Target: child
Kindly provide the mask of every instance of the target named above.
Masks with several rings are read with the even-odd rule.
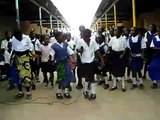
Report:
[[[83,92],[84,98],[88,99],[89,98],[89,100],[93,100],[96,99],[96,85],[94,77],[95,71],[95,67],[94,60],[96,55],[100,58],[101,62],[101,65],[104,66],[104,62],[102,57],[99,51],[99,47],[95,40],[94,38],[94,40],[92,39],[91,41],[90,37],[91,39],[91,31],[89,29],[85,29],[83,32],[83,38],[77,45],[77,49],[80,54],[81,54],[80,59],[82,64],[81,65],[81,73],[82,77],[84,80],[84,87],[83,85],[84,90]],[[88,85],[90,81],[91,85],[91,92],[90,96],[89,96]]]
[[[105,82],[100,81],[100,83],[106,83],[104,85],[104,89],[108,89],[109,88],[108,79],[109,79],[107,75],[109,65],[108,67],[108,60],[107,62],[108,58],[108,47],[106,43],[105,45],[105,36],[101,34],[99,34],[98,38],[97,36],[97,41],[100,47],[99,50],[101,54],[102,55],[104,60],[105,60],[105,67],[104,68],[100,70],[100,74],[102,74],[104,81]]]
[[[146,44],[145,39],[141,36],[139,34],[138,28],[134,27],[132,28],[131,29],[131,37],[129,37],[128,44],[128,48],[130,49],[131,53],[131,58],[130,69],[132,72],[133,82],[132,89],[135,89],[137,87],[137,83],[136,79],[137,77],[137,73],[138,73],[140,81],[139,87],[142,89],[144,87],[143,83],[141,69],[142,71],[143,65],[143,61],[142,56],[143,58],[142,54],[145,48],[146,48]]]
[[[9,79],[9,88],[8,86],[7,90],[12,90],[14,87],[14,83],[12,79],[11,78],[11,74],[9,73],[11,73],[10,69],[11,71],[10,66],[10,60],[12,52],[12,44],[10,41],[8,44],[8,50],[6,50],[4,54],[5,60],[5,71],[7,75],[7,79]]]
[[[154,84],[150,87],[153,89],[156,89],[157,87],[157,81],[159,81],[160,79],[160,27],[158,27],[157,33],[158,33],[153,39],[151,43],[151,46],[149,47],[153,48],[153,58],[149,66],[149,75],[153,83]]]
[[[4,70],[5,60],[4,55],[4,51],[6,50],[2,49],[0,51],[0,81],[3,80]]]
[[[111,52],[110,54],[111,54],[112,65],[111,68],[111,72],[113,76],[113,88],[112,86],[111,91],[117,89],[117,79],[120,80],[122,80],[122,92],[125,92],[126,90],[124,77],[125,71],[124,57],[126,50],[127,44],[126,46],[126,41],[125,37],[122,36],[122,32],[121,28],[117,27],[114,30],[114,34],[115,36],[111,38],[111,39],[108,46],[109,46],[109,48]]]
[[[65,41],[65,37],[63,33],[62,32],[59,32],[55,33],[55,38],[57,41],[58,42],[53,45],[52,46],[52,52],[55,58],[57,66],[57,67],[56,71],[57,69],[58,85],[59,83],[58,88],[56,95],[57,99],[63,99],[62,92],[63,87],[65,89],[64,96],[65,98],[70,99],[71,97],[70,93],[69,93],[68,89],[70,85],[70,81],[71,82],[75,81],[75,78],[71,70],[71,67],[69,63],[69,59],[71,55],[73,55],[74,52],[73,51],[68,45]]]
[[[43,35],[42,38],[43,43],[40,47],[41,51],[41,66],[43,74],[44,79],[44,83],[46,83],[45,87],[46,86],[47,87],[50,80],[51,83],[52,88],[54,84],[54,75],[53,73],[55,70],[54,64],[53,57],[51,50],[51,48],[52,44],[50,43],[49,42],[49,36],[45,35]],[[47,73],[49,72],[50,74],[49,81],[48,78]]]

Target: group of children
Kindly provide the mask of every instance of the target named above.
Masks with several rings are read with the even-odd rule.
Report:
[[[157,88],[157,81],[160,80],[160,28],[154,25],[150,25],[150,31],[143,35],[140,29],[135,27],[130,29],[119,27],[111,28],[109,32],[101,30],[97,31],[97,34],[92,34],[91,30],[87,29],[86,30],[84,26],[80,26],[80,35],[73,39],[70,33],[55,32],[53,36],[46,35],[42,35],[40,40],[37,38],[35,32],[31,31],[29,36],[23,34],[20,30],[14,31],[12,38],[9,31],[5,33],[6,38],[2,42],[1,47],[0,68],[2,72],[4,63],[7,68],[8,72],[7,76],[10,81],[10,85],[9,89],[12,89],[14,87],[14,83],[16,83],[19,90],[19,92],[16,98],[21,98],[25,96],[22,90],[23,85],[27,92],[26,96],[28,100],[32,98],[32,96],[30,91],[31,87],[34,91],[36,88],[36,82],[40,82],[39,79],[40,67],[43,74],[43,83],[45,83],[46,87],[50,84],[53,88],[55,82],[54,79],[54,72],[57,71],[57,79],[58,87],[56,93],[57,99],[61,99],[65,98],[70,99],[72,95],[68,92],[72,90],[70,83],[76,81],[76,72],[77,74],[78,83],[76,87],[78,89],[83,89],[83,94],[86,99],[92,100],[96,99],[96,92],[97,80],[99,83],[99,85],[104,84],[104,89],[110,89],[109,81],[112,75],[113,84],[110,90],[112,91],[117,89],[117,81],[122,81],[122,92],[126,91],[125,77],[126,67],[127,69],[127,75],[129,78],[131,70],[132,76],[132,84],[131,89],[135,89],[138,85],[143,90],[143,79],[146,75],[146,71],[149,71],[149,76],[153,82],[152,88]],[[144,76],[142,76],[142,71],[144,63],[145,62]],[[47,73],[51,74],[48,79]]]

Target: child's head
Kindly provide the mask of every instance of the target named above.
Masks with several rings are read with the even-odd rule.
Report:
[[[84,40],[89,39],[90,39],[91,35],[91,30],[87,29],[86,28],[83,32],[83,38]]]
[[[41,40],[45,43],[43,44],[48,45],[50,41],[49,42],[50,39],[48,35],[42,35]]]
[[[56,33],[55,34],[55,39],[58,40],[56,41],[60,43],[65,41],[66,38],[63,32],[58,32]]]
[[[69,33],[66,33],[66,36],[68,43],[71,39],[71,33],[67,32]]]
[[[137,36],[139,33],[139,29],[136,27],[132,27],[131,30],[130,34],[133,36]]]
[[[115,27],[114,30],[114,34],[116,37],[120,37],[122,35],[122,31],[121,27]]]
[[[157,29],[157,33],[160,38],[160,26],[158,26]]]
[[[157,31],[157,26],[155,24],[151,24],[149,27],[149,31],[152,33],[156,33]]]
[[[30,35],[31,40],[33,40],[34,39],[36,34],[35,33],[34,31],[31,31],[29,37]]]
[[[14,31],[13,35],[17,40],[21,41],[22,39],[22,33],[19,29]]]
[[[10,40],[11,36],[11,32],[7,31],[5,33],[5,38],[8,40]]]
[[[99,34],[96,39],[99,44],[103,43],[104,41],[105,43],[105,36],[103,34]]]

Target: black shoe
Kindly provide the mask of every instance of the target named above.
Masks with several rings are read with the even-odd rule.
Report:
[[[126,92],[126,88],[122,88],[122,92]]]
[[[65,93],[64,96],[65,98],[70,99],[72,98],[70,94],[69,93]]]
[[[131,89],[136,89],[137,88],[137,84],[133,84],[131,87]]]
[[[32,86],[32,90],[36,90],[36,85],[34,83]]]
[[[72,91],[72,87],[70,86],[69,85],[68,91],[71,92]]]
[[[56,98],[59,99],[63,99],[63,95],[62,97],[61,93],[56,93]]]
[[[143,76],[142,79],[146,79],[146,76]]]
[[[153,89],[157,89],[158,85],[157,87],[157,83],[152,83],[154,84],[150,87]]]
[[[10,86],[5,90],[9,91],[15,88],[15,86]]]
[[[52,81],[51,83],[51,87],[54,87],[54,83]]]
[[[102,80],[98,82],[98,85],[101,85],[105,83],[105,82],[106,81]]]
[[[95,100],[96,98],[96,94],[91,94],[89,98],[89,100]]]
[[[32,98],[32,94],[27,94],[26,97],[27,100],[31,100]]]
[[[24,97],[24,93],[18,93],[15,97],[16,99],[20,99]]]
[[[117,85],[116,87],[113,87],[109,90],[112,91],[113,91],[117,89]]]
[[[89,96],[88,92],[84,92],[83,94],[85,99],[88,99],[89,97]]]
[[[104,87],[104,89],[108,89],[109,88],[109,84],[105,84]]]
[[[143,84],[139,84],[140,89],[143,89],[144,87],[144,85]]]
[[[83,89],[83,85],[78,85],[77,84],[76,89],[80,89],[78,90]]]

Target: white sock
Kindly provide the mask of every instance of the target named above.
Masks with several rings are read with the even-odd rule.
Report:
[[[122,79],[122,88],[125,88],[125,80],[123,76]]]
[[[84,89],[84,92],[88,92],[88,86],[89,82],[84,82],[84,87],[83,85]]]
[[[143,84],[143,79],[142,78],[138,78],[140,79],[140,84]]]
[[[155,80],[153,80],[153,83],[157,84],[157,81]]]
[[[122,78],[121,77],[117,77],[117,79],[119,82]]]
[[[117,78],[113,76],[113,87],[116,87],[117,85]]]
[[[136,85],[137,83],[136,78],[133,78],[132,82],[134,82],[132,83]]]
[[[62,93],[62,90],[61,89],[57,89],[57,93]]]
[[[108,76],[104,77],[105,81],[105,84],[108,84],[108,77],[106,77]]]
[[[91,94],[96,94],[96,83],[91,83]]]
[[[29,95],[32,93],[30,92],[25,93],[28,95]]]
[[[20,91],[19,94],[22,94],[24,92]]]
[[[65,94],[68,93],[68,87],[67,89],[66,87],[64,92]]]

